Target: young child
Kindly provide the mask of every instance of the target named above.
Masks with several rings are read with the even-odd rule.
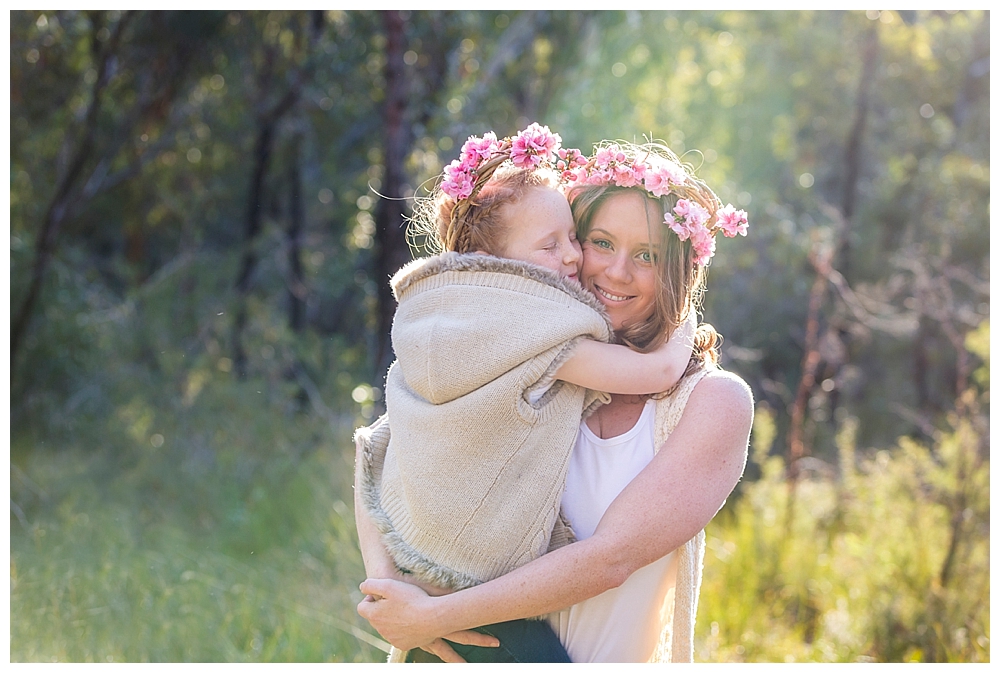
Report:
[[[397,359],[386,376],[386,415],[355,434],[360,453],[359,496],[396,568],[423,586],[455,591],[500,576],[573,539],[571,529],[558,513],[569,457],[582,417],[608,399],[606,393],[653,394],[669,390],[682,376],[690,358],[694,315],[647,354],[609,343],[613,333],[599,301],[579,284],[581,253],[570,209],[561,189],[560,173],[579,161],[579,152],[558,149],[559,137],[536,123],[512,139],[470,138],[436,195],[416,215],[446,252],[408,264],[391,279],[398,306],[391,335]]]

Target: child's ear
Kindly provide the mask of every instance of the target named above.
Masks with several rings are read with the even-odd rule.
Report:
[[[491,254],[487,252],[482,250],[477,250],[476,249],[475,254],[485,255],[489,255]]]

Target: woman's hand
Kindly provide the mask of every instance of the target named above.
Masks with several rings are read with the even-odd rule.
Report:
[[[359,587],[366,597],[358,606],[358,611],[389,643],[402,650],[421,648],[448,662],[464,661],[443,639],[458,643],[483,647],[496,647],[500,644],[496,638],[476,631],[443,632],[436,624],[434,617],[435,599],[418,587],[407,583],[388,579],[367,579]]]

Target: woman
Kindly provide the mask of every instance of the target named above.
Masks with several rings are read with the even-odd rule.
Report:
[[[722,505],[742,474],[752,416],[752,399],[748,387],[736,377],[718,370],[714,362],[715,331],[702,325],[687,377],[663,399],[617,396],[583,421],[562,502],[579,541],[554,551],[495,580],[445,596],[431,597],[416,587],[386,579],[368,579],[361,588],[371,598],[358,607],[384,637],[401,649],[422,647],[447,661],[458,659],[442,635],[455,642],[492,646],[496,640],[468,630],[476,626],[546,614],[573,661],[690,661],[703,551],[703,529]],[[704,266],[714,251],[714,232],[720,228],[727,236],[745,232],[745,214],[723,208],[703,184],[687,175],[670,152],[650,153],[654,148],[603,146],[569,194],[583,247],[582,284],[602,302],[621,341],[641,351],[656,346],[697,306],[704,280]],[[363,548],[366,523],[358,521]]]

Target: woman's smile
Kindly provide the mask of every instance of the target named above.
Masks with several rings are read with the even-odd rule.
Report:
[[[595,283],[593,286],[597,294],[606,299],[612,302],[616,302],[617,303],[626,301],[634,298],[634,296],[626,295],[619,295],[613,294]]]

